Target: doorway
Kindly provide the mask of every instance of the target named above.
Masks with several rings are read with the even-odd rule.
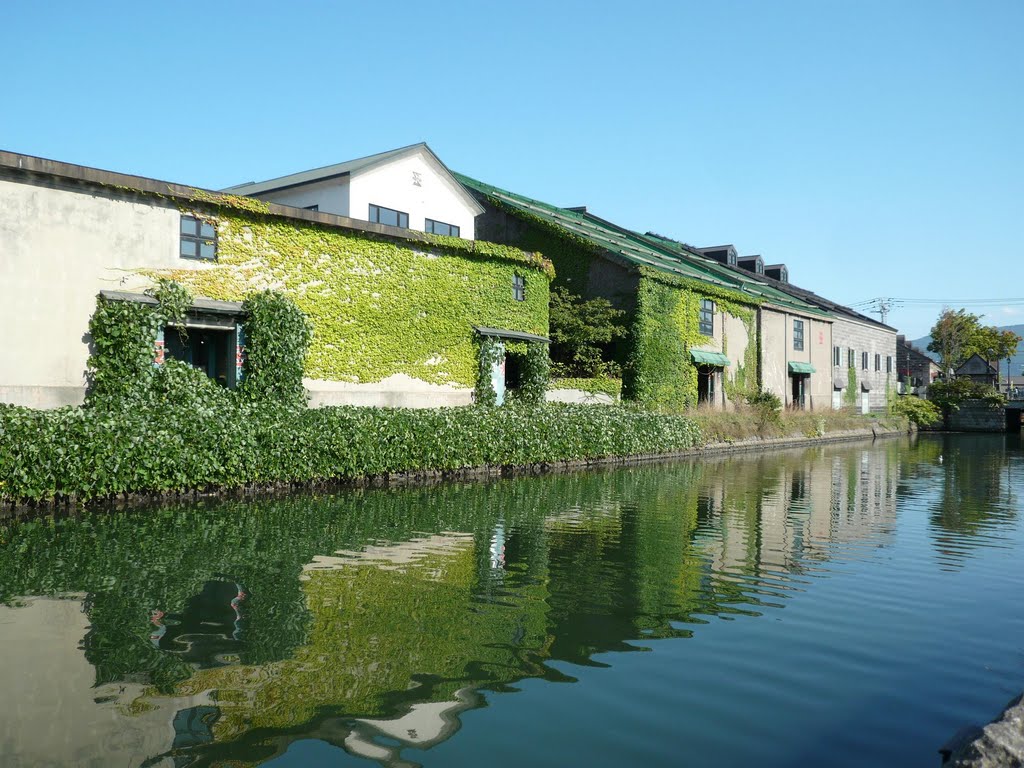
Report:
[[[807,374],[791,374],[791,407],[795,409],[804,409],[806,405]]]

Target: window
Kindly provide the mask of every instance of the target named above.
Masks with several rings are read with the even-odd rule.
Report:
[[[804,322],[801,320],[793,320],[793,349],[801,352],[804,348]]]
[[[409,218],[407,213],[376,205],[370,203],[369,208],[369,221],[376,223],[392,226],[408,228],[409,224]]]
[[[709,336],[713,336],[714,332],[714,318],[715,306],[713,300],[702,299],[699,312],[699,331],[702,335]]]
[[[182,215],[180,226],[180,257],[187,258],[209,260],[216,260],[216,231],[213,224],[199,219],[193,216]]]
[[[892,373],[892,366],[893,360],[892,356],[886,356],[886,373]]]
[[[878,373],[881,369],[881,355],[876,353],[874,359],[874,370]]]
[[[841,364],[841,348],[838,346],[834,346],[833,351],[833,365],[838,368]]]
[[[460,237],[460,227],[442,222],[437,221],[430,219],[425,219],[425,231],[429,233],[456,237]]]
[[[855,369],[855,350],[852,348],[848,348],[848,368]]]
[[[862,354],[862,370],[869,370],[869,353],[865,351]]]
[[[525,277],[518,275],[514,275],[512,281],[513,298],[517,301],[525,301]]]

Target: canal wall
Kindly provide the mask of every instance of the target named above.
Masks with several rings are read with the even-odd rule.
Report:
[[[976,727],[964,729],[954,736],[947,745],[939,750],[943,759],[941,764],[955,768],[1008,768],[1024,765],[1024,694],[1011,701],[998,718],[982,729]]]
[[[945,419],[945,428],[950,431],[971,432],[1006,432],[1006,408],[1001,406],[993,406],[983,401],[977,400],[969,400],[963,402],[958,409],[951,411]]]

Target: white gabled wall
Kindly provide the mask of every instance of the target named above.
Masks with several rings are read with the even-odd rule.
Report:
[[[467,193],[442,169],[424,149],[386,163],[358,172],[350,178],[350,217],[368,221],[370,203],[405,212],[409,215],[409,228],[423,232],[426,218],[459,226],[461,238],[475,239],[474,222],[478,209],[471,203]],[[414,174],[418,174],[418,186]]]
[[[317,205],[318,211],[342,216],[365,219],[367,216],[352,216],[349,212],[349,179],[347,177],[333,179],[253,196],[266,201],[301,208]]]

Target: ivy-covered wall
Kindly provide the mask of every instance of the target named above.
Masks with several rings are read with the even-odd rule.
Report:
[[[348,232],[221,206],[215,214],[196,213],[217,223],[217,263],[192,262],[180,269],[152,270],[149,275],[173,279],[198,296],[236,301],[265,288],[278,290],[295,302],[313,325],[313,337],[305,364],[305,376],[314,379],[360,383],[377,382],[399,373],[434,384],[473,387],[477,380],[479,343],[472,326],[478,325],[547,335],[549,283],[554,269],[541,256],[486,242],[424,235],[421,241],[407,243],[366,233]],[[514,300],[512,286],[514,275],[526,277],[526,301]]]
[[[744,296],[695,281],[671,277],[644,270],[637,293],[637,306],[630,332],[630,351],[623,379],[623,397],[651,407],[679,409],[695,406],[697,402],[697,369],[691,358],[690,349],[708,347],[709,338],[699,332],[699,312],[701,299],[712,299],[716,306],[716,323],[729,317],[739,320],[747,331],[746,345],[741,356],[730,354],[731,359],[742,359],[741,363],[725,369],[724,390],[731,400],[757,388],[757,361],[758,349],[755,306]],[[722,352],[729,355],[729,337],[724,332],[721,341]],[[723,321],[723,333],[729,325]]]

